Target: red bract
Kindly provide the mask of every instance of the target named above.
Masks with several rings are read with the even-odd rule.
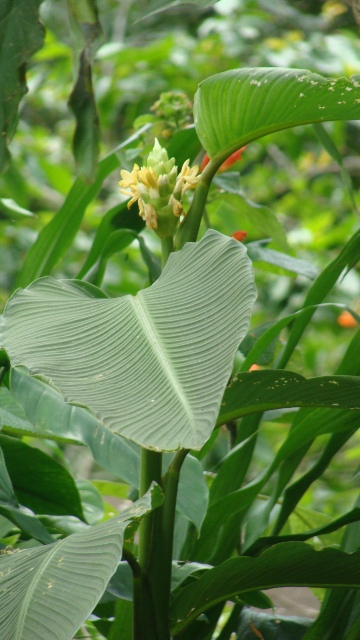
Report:
[[[241,242],[247,237],[247,232],[242,230],[237,230],[239,231],[236,231],[230,236],[237,240]]]
[[[221,172],[225,171],[234,164],[234,163],[242,158],[242,154],[246,148],[245,146],[244,146],[229,156],[219,168],[218,171]],[[206,153],[204,157],[200,168],[200,172],[202,172],[207,165],[209,163],[210,159],[207,153]]]

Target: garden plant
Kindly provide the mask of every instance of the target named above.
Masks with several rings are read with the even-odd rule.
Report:
[[[360,83],[358,77],[329,77],[304,69],[269,66],[232,68],[201,80],[193,100],[193,119],[188,99],[177,91],[162,94],[150,115],[139,119],[131,134],[99,162],[97,117],[91,81],[93,47],[100,27],[94,2],[69,2],[82,47],[77,62],[78,79],[69,102],[78,122],[73,147],[79,173],[55,216],[46,222],[26,254],[1,318],[0,459],[0,639],[5,640],[70,640],[74,637],[116,640],[252,640],[355,640],[360,637],[360,507],[357,502],[337,515],[321,516],[298,505],[309,488],[326,473],[333,459],[356,436],[360,419],[360,330],[348,332],[340,360],[328,374],[308,376],[295,364],[305,338],[318,314],[335,314],[356,327],[360,319],[355,309],[332,296],[337,284],[355,268],[360,257],[360,230],[348,235],[334,257],[318,271],[309,260],[294,255],[278,222],[272,226],[275,237],[270,237],[267,209],[252,209],[265,233],[253,240],[243,226],[222,233],[211,220],[236,212],[243,202],[237,171],[255,141],[299,127],[313,127],[327,152],[336,162],[355,208],[355,195],[341,157],[324,123],[360,121]],[[27,27],[27,37],[8,62],[9,80],[3,91],[1,162],[6,173],[10,159],[6,141],[16,130],[18,102],[26,84],[16,72],[39,45],[38,1],[31,2],[32,17],[14,0],[2,19],[10,41],[19,20]],[[72,278],[51,275],[73,247],[85,212],[115,171],[119,185],[113,188],[112,205],[102,217],[77,273]],[[299,277],[302,285],[288,312],[257,322],[257,296],[262,297],[261,268],[279,278]],[[260,612],[272,608],[271,589],[288,586],[317,588],[323,602],[316,620]],[[140,291],[111,295],[104,279],[113,256],[130,249],[146,270],[148,281]],[[77,479],[65,462],[68,445],[88,450],[102,475],[93,480]],[[276,446],[260,468],[256,457],[262,431],[276,423]],[[28,216],[25,210],[8,198],[1,199],[10,216]],[[116,497],[118,510],[103,506],[102,496]],[[171,3],[153,3],[154,13]]]

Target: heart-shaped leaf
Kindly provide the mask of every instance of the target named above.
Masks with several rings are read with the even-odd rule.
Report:
[[[141,517],[161,503],[161,492],[158,486],[153,486],[148,493],[118,516],[105,522],[69,536],[63,540],[45,546],[23,550],[16,550],[0,557],[0,637],[9,640],[37,640],[41,638],[48,640],[71,640],[79,627],[91,612],[101,596],[121,557],[124,531],[129,523]]]
[[[247,329],[255,294],[251,265],[244,247],[237,241],[210,230],[199,243],[187,243],[181,251],[171,255],[161,276],[151,287],[133,296],[111,299],[92,298],[91,290],[82,290],[74,283],[45,278],[14,294],[8,303],[2,319],[1,342],[8,352],[13,366],[24,364],[32,373],[43,373],[58,387],[67,401],[80,403],[91,408],[102,421],[114,431],[144,446],[162,450],[174,450],[180,447],[200,449],[210,435],[215,425],[223,392],[231,371],[235,352]]]
[[[246,68],[238,70],[232,70],[212,76],[201,83],[195,97],[194,107],[196,130],[203,145],[210,157],[219,156],[219,163],[222,156],[226,157],[239,148],[260,137],[283,129],[309,123],[335,120],[360,119],[360,83],[355,79],[329,79],[305,70],[277,68]]]

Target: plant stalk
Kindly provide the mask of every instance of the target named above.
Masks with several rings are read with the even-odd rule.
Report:
[[[142,447],[141,452],[140,481],[139,497],[143,496],[147,491],[154,480],[161,486],[162,468],[162,453],[143,448]],[[150,563],[152,544],[153,517],[154,513],[153,511],[141,520],[139,531],[139,544],[138,548],[139,562],[142,572],[146,574],[147,569]]]
[[[160,555],[157,570],[157,601],[160,611],[164,611],[168,612],[170,603],[171,585],[172,561],[174,530],[177,496],[181,467],[189,451],[188,449],[180,449],[174,456],[164,476],[163,481],[164,501],[161,507],[160,513],[161,517],[161,546],[159,549]]]
[[[155,603],[151,585],[150,573],[151,565],[157,542],[154,531],[156,525],[157,515],[156,510],[144,517],[140,524],[139,530],[138,563],[140,570],[140,575],[134,575],[133,584],[133,615],[134,640],[169,640],[160,634],[158,629]],[[142,448],[141,453],[140,478],[140,497],[145,494],[154,480],[161,486],[162,462],[162,453]]]
[[[166,263],[169,256],[173,250],[173,237],[169,237],[161,240],[162,256],[162,269],[163,269]]]

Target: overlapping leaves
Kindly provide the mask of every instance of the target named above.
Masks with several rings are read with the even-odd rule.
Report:
[[[231,371],[234,354],[247,328],[255,293],[250,263],[241,243],[210,230],[199,244],[188,243],[180,253],[172,254],[160,278],[149,288],[139,293],[135,298],[128,296],[117,299],[93,299],[91,290],[79,289],[79,284],[46,278],[17,293],[10,299],[3,317],[2,341],[10,356],[13,366],[24,364],[34,373],[43,373],[59,388],[67,400],[89,406],[105,424],[118,433],[144,446],[171,451],[180,447],[199,449],[209,437],[215,424],[223,392]]]

